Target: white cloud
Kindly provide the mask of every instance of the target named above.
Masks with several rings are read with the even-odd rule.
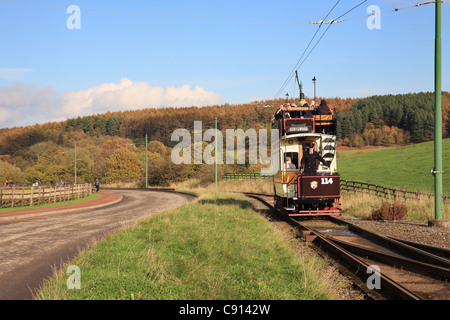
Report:
[[[56,96],[55,91],[51,87],[47,87],[41,88],[33,84],[16,83],[11,86],[6,86],[0,87],[0,108],[17,108],[29,106],[41,107],[47,104],[52,102]]]
[[[0,123],[11,123],[17,121],[15,120],[20,118],[20,112],[19,112],[16,110],[12,110],[4,109],[0,108]]]
[[[18,124],[22,125],[24,118],[33,119],[40,119],[33,122],[29,120],[31,124],[44,121],[58,121],[62,119],[107,112],[108,111],[134,110],[146,108],[204,106],[223,103],[224,98],[215,92],[209,92],[198,86],[192,88],[188,85],[164,88],[160,87],[153,87],[144,82],[134,82],[126,78],[122,78],[119,83],[105,83],[85,90],[75,91],[67,91],[60,95],[56,94],[52,87],[40,88],[33,84],[17,83],[11,86],[0,87],[0,127],[11,127]],[[11,116],[5,117],[13,113],[16,115],[21,114],[21,120],[11,124]]]

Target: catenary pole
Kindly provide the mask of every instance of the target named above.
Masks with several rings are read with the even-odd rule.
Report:
[[[438,220],[442,219],[443,196],[442,177],[443,173],[442,168],[442,109],[441,78],[441,1],[439,0],[435,2],[435,124],[434,122],[435,130],[434,144],[435,152],[435,165],[434,169],[435,187],[435,219]]]
[[[74,156],[74,184],[77,184],[77,146],[75,141]]]
[[[146,175],[145,182],[146,190],[148,187],[148,134],[146,134],[145,137],[145,142],[146,150],[145,154],[146,168]]]

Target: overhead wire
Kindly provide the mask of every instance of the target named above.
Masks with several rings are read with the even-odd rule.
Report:
[[[323,24],[323,21],[327,19],[327,18],[334,9],[339,4],[340,0],[338,0],[334,5],[329,11],[325,17],[320,21],[322,21],[319,25],[304,51],[292,70],[283,84],[276,94],[274,98],[278,97],[290,81],[292,79],[293,75],[298,68],[298,65],[302,59],[304,55],[313,41],[320,29]]]
[[[311,54],[320,42],[326,33],[327,33],[334,21],[340,21],[339,19],[343,17],[357,8],[369,0],[364,0],[341,15],[335,19],[331,20],[331,23],[328,24],[328,26],[322,34],[315,44],[300,64],[300,62],[314,39],[319,29],[316,32],[305,50],[299,60],[296,64],[293,71],[292,71],[288,77],[285,82],[277,93],[275,97],[276,99],[291,80],[296,70],[297,72],[299,68],[303,65],[306,60]],[[337,2],[334,7],[329,11],[331,12],[337,4]],[[318,27],[320,28],[322,24]],[[327,18],[323,19],[324,20]]]
[[[437,1],[431,1],[423,3],[422,3],[410,6],[403,7],[379,12],[357,17],[349,18],[350,19],[341,20],[341,22],[344,22],[368,17],[373,16],[389,13],[396,12],[400,12],[398,11],[405,10],[415,8],[427,5],[437,3]],[[441,1],[439,2],[444,3],[444,1]]]
[[[262,19],[227,17],[207,16],[183,14],[152,12],[124,10],[119,10],[96,8],[80,8],[80,10],[109,12],[118,13],[123,13],[142,14],[167,16],[182,17],[208,19],[234,20],[241,21],[266,22],[293,23],[314,24],[318,24],[316,31],[294,67],[275,96],[276,99],[286,87],[291,80],[296,71],[301,67],[317,46],[329,29],[331,25],[357,19],[364,18],[384,13],[395,12],[402,10],[414,8],[438,2],[436,1],[430,1],[410,6],[403,7],[385,11],[347,19],[340,19],[367,1],[367,0],[361,2],[335,19],[333,19],[328,22],[325,21],[338,4],[339,4],[340,0],[338,0],[323,19],[319,21],[302,21],[284,20]],[[8,4],[34,6],[42,7],[67,8],[67,6],[23,2],[5,1],[0,1],[0,4]],[[329,25],[328,26],[319,39],[303,60],[303,58],[320,30],[323,24]]]
[[[296,71],[301,67],[317,46],[327,32],[331,26],[333,24],[362,18],[366,18],[372,16],[379,15],[383,13],[396,12],[403,10],[415,8],[426,5],[435,3],[438,1],[431,1],[410,6],[398,8],[377,13],[374,13],[363,16],[347,19],[340,19],[357,8],[368,1],[366,0],[361,2],[335,19],[330,20],[330,22],[323,22],[326,18],[315,24],[321,23],[319,27],[323,24],[328,24],[328,26],[314,46],[308,54],[300,64],[300,61],[305,54],[306,48],[301,57],[294,68],[289,75],[276,95],[275,98],[279,97],[281,93],[290,81],[292,80],[293,74]],[[315,37],[319,29],[318,29],[314,35],[313,38]],[[312,39],[308,45],[307,48],[310,46]]]
[[[298,68],[300,68],[306,60],[316,47],[323,37],[327,32],[331,26],[332,24],[333,23],[329,24],[327,28],[316,43],[309,53],[305,58],[301,64],[300,64]],[[363,1],[337,18],[338,19],[339,19],[352,11],[363,4],[364,3],[368,1],[366,0]]]
[[[319,25],[316,31],[303,52],[300,58],[296,64],[293,69],[289,74],[287,78],[280,89],[278,91],[275,96],[275,98],[278,97],[287,85],[291,79],[294,73],[297,68],[297,66],[300,62],[306,52],[322,26],[324,21],[330,14],[338,4],[341,0],[338,0],[335,4],[329,11],[325,17],[320,21],[322,21]]]

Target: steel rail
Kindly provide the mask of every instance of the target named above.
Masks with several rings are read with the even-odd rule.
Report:
[[[450,259],[450,250],[445,248],[438,247],[420,243],[412,241],[406,240],[388,236],[388,238],[390,238],[406,244],[410,246],[415,247],[422,250],[443,258]]]
[[[363,270],[370,270],[371,266],[356,256],[352,253],[333,241],[329,239],[321,233],[291,218],[287,218],[292,222],[297,224],[304,229],[314,233],[318,237],[313,241],[319,241],[322,246],[324,246],[352,266],[356,275]],[[385,275],[373,269],[372,272],[378,275],[381,281],[381,287],[384,292],[392,293],[398,298],[406,300],[424,300],[424,298],[417,294],[407,289]],[[361,273],[360,278],[363,276]]]
[[[379,243],[401,252],[403,254],[411,258],[427,264],[438,266],[445,268],[450,268],[450,250],[432,246],[386,236],[366,230],[347,221],[342,220],[334,216],[327,216],[328,220],[337,224],[347,226],[352,231],[362,236],[373,239]],[[244,194],[251,196],[253,195],[257,197],[262,196],[272,197],[272,195],[260,193],[252,193],[244,192]],[[274,207],[266,201],[259,198],[260,201],[264,201],[266,205],[273,209]]]
[[[376,233],[367,230],[353,224],[349,222],[331,216],[326,218],[330,221],[340,225],[346,225],[348,229],[362,236],[373,240],[394,250],[396,250],[409,257],[413,259],[417,259],[419,261],[446,268],[450,268],[450,260],[436,255],[405,243],[389,237]]]
[[[372,259],[394,266],[399,267],[413,271],[419,272],[423,274],[429,274],[444,280],[450,279],[450,269],[422,262],[404,257],[379,251],[377,250],[373,250],[360,246],[336,239],[332,237],[326,237],[331,241],[337,244],[353,253],[371,258]]]
[[[369,270],[370,266],[365,262],[354,254],[342,246],[343,243],[323,234],[290,217],[284,217],[284,220],[292,226],[298,226],[307,233],[312,233],[316,236],[313,241],[318,242],[328,250],[347,262],[347,264],[354,268],[354,273],[357,274],[364,270]],[[412,300],[424,300],[424,298],[400,285],[392,279],[383,274],[379,273],[375,270],[371,270],[380,277],[384,294],[385,293],[393,294],[398,298]],[[261,202],[271,209],[275,209],[272,205],[260,197],[263,196],[269,197],[273,195],[244,192],[244,194]],[[433,273],[441,276],[448,277],[448,270],[442,267],[432,265]],[[417,267],[417,265],[421,265],[421,268],[427,264],[421,263],[409,262]],[[367,231],[363,229],[355,226],[354,230],[363,231]],[[347,222],[337,219],[341,223],[349,224]],[[359,273],[359,278],[362,279],[363,275]],[[405,262],[409,260],[405,258],[404,264],[407,265]],[[344,243],[348,248],[350,248],[348,244]],[[412,250],[417,255],[418,253],[414,250]],[[412,248],[421,251],[423,251],[416,248]],[[428,259],[431,256],[426,255]],[[385,236],[380,239],[384,240]],[[402,259],[399,256],[398,259]]]

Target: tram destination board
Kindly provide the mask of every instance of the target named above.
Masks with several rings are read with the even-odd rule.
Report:
[[[310,123],[306,123],[302,122],[304,123],[292,123],[286,124],[286,132],[287,134],[292,133],[290,134],[297,133],[308,133],[313,132],[313,126],[312,122]]]

